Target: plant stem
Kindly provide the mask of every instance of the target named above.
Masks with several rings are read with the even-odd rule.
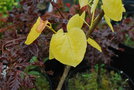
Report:
[[[58,9],[57,5],[56,5],[51,1],[53,0],[50,0],[50,4],[51,3],[53,7],[55,7],[63,19],[65,19],[64,15],[63,14],[59,8]]]
[[[47,26],[52,32],[56,34],[56,31],[51,27],[53,26],[48,26],[47,24]]]
[[[64,70],[63,74],[61,78],[57,88],[55,89],[57,90],[61,90],[61,89],[66,78],[71,67],[72,66],[66,66]]]
[[[61,90],[61,89],[66,78],[71,67],[72,66],[66,66],[64,70],[63,74],[58,85],[58,86],[56,90]],[[94,30],[101,20],[104,15],[104,13],[105,12],[101,11],[100,15],[97,17],[89,31],[88,31],[86,36],[89,37],[90,35]]]
[[[86,36],[89,37],[90,35],[94,30],[101,20],[104,15],[104,12],[102,10],[101,12],[94,22],[89,31],[87,32]]]

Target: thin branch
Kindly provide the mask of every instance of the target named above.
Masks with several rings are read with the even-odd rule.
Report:
[[[86,36],[89,37],[96,27],[100,22],[103,16],[104,16],[104,12],[102,10],[101,12],[94,22],[92,26],[88,32],[87,32]]]
[[[66,66],[64,70],[63,74],[58,85],[58,86],[56,90],[61,90],[61,89],[66,78],[68,74],[71,67],[72,66]]]
[[[60,14],[63,19],[65,19],[64,15],[63,14],[59,8],[58,8],[56,4],[55,6],[55,3],[50,0],[51,3],[53,7],[55,7]]]

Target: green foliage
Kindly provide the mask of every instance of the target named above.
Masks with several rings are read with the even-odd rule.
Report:
[[[131,37],[130,39],[130,37],[127,33],[125,37],[126,37],[126,38],[124,42],[124,44],[130,46],[134,47],[134,41],[133,41]]]
[[[33,56],[31,60],[30,59],[30,63],[33,63],[38,61],[36,56]]]
[[[86,71],[88,72],[82,73],[77,73],[74,77],[70,78],[68,82],[68,86],[69,90],[98,90],[98,85],[97,81],[98,73],[97,69],[92,72]],[[101,76],[100,74],[101,80],[101,88],[100,86],[99,90],[123,90],[124,88],[124,86],[128,86],[127,80],[124,80],[122,79],[120,74],[113,71],[110,72],[110,73],[106,71],[106,70],[102,68],[101,71]]]
[[[38,60],[36,56],[33,56],[30,60],[31,65],[27,66],[24,71],[26,72],[24,73],[28,73],[26,74],[31,75],[35,77],[36,79],[34,83],[35,83],[35,87],[37,88],[27,89],[30,90],[38,90],[36,89],[40,90],[45,89],[45,90],[49,90],[50,88],[49,82],[47,76],[46,76],[40,72],[40,68],[38,66],[32,65],[32,63],[36,63]],[[23,79],[23,75],[22,73],[22,77]]]
[[[21,0],[0,0],[0,13],[1,13],[5,16],[7,16],[7,11],[12,10],[12,9],[14,6],[18,6],[18,2]]]
[[[37,87],[30,90],[37,90],[38,87],[38,90],[44,90],[42,89],[47,90],[51,89],[50,88],[49,82],[48,81],[46,77],[40,73],[36,71],[30,71],[29,74],[36,76],[35,86]]]
[[[35,88],[32,88],[28,89],[27,87],[27,90],[50,90],[50,84],[46,75],[43,74],[38,71],[34,70],[30,71],[28,71],[28,74],[34,76],[36,78],[34,84],[35,84]],[[22,72],[21,78],[24,78],[24,74]],[[24,88],[20,88],[19,90],[24,90]]]

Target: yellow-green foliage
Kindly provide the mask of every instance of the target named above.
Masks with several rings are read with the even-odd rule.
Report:
[[[0,13],[4,13],[2,14],[6,15],[7,11],[12,10],[13,6],[17,6],[19,1],[21,0],[0,0]]]
[[[49,82],[46,78],[46,77],[40,74],[36,79],[36,80],[35,84],[38,89],[39,90],[45,90],[43,89],[47,90],[50,90],[50,86]],[[37,90],[35,88],[31,90]]]
[[[68,86],[69,90],[98,90],[97,75],[98,77],[97,71],[90,72],[88,71],[84,73],[77,73],[74,77],[70,78],[68,82]],[[100,82],[101,88],[100,86],[99,90],[123,90],[124,85],[125,86],[128,86],[128,83],[126,82],[127,81],[122,79],[120,74],[116,73],[113,71],[109,72],[111,73],[105,71],[107,70],[103,69],[102,69],[100,77],[101,77],[101,84]]]

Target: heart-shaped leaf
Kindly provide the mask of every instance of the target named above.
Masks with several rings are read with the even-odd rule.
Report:
[[[122,18],[122,13],[125,12],[125,9],[122,3],[122,0],[102,0],[103,4],[103,9],[106,16],[115,21],[120,21]]]
[[[72,29],[71,28],[77,27],[78,28],[82,28],[83,23],[84,23],[83,19],[85,19],[85,13],[84,11],[80,17],[79,14],[77,14],[70,18],[69,22],[68,20],[67,29],[68,31]]]
[[[53,57],[55,58],[62,63],[68,65],[76,67],[83,59],[84,57],[87,45],[85,33],[79,28],[73,28],[70,30],[66,33],[65,34],[61,28],[57,33],[53,35],[50,43],[50,54],[49,58],[52,59]]]

